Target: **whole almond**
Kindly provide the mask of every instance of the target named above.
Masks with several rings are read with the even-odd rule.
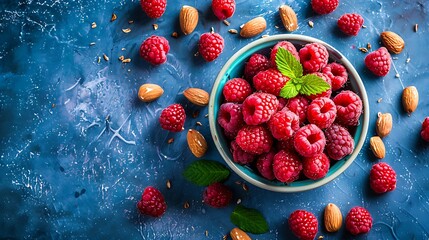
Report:
[[[385,148],[384,144],[382,140],[379,136],[374,136],[370,138],[370,147],[373,153],[377,158],[381,159],[385,157]]]
[[[416,87],[414,86],[408,86],[403,90],[402,97],[402,103],[405,111],[409,114],[415,111],[418,105],[419,97],[419,95]]]
[[[194,156],[199,158],[203,156],[206,152],[208,147],[207,144],[207,143],[204,137],[201,133],[196,130],[192,129],[190,129],[187,134],[187,141],[189,148]]]
[[[144,84],[140,86],[138,93],[138,97],[141,101],[146,102],[151,102],[157,99],[162,95],[163,95],[164,91],[159,85],[153,84],[147,83],[149,84]]]
[[[241,37],[248,38],[256,36],[262,33],[266,28],[266,20],[262,17],[257,17],[253,19],[244,24],[242,28],[241,27],[240,35]]]
[[[191,102],[196,105],[200,106],[204,106],[208,105],[209,101],[209,93],[201,89],[197,88],[189,88],[184,91],[184,96]]]
[[[382,138],[383,138],[389,134],[391,132],[392,128],[392,115],[389,113],[380,113],[379,111],[378,116],[378,118],[376,124],[376,131],[378,136]]]
[[[328,232],[335,232],[339,230],[341,228],[343,219],[342,214],[340,210],[335,204],[331,203],[330,203],[325,207],[324,214],[324,221],[325,227]]]
[[[185,35],[187,35],[193,32],[196,27],[198,23],[199,16],[198,14],[198,10],[191,6],[184,5],[180,10],[179,19],[181,30]]]
[[[238,228],[235,228],[230,231],[230,235],[232,239],[233,240],[251,240],[251,239],[245,232]]]
[[[383,44],[389,51],[393,53],[398,54],[404,49],[405,45],[405,43],[403,39],[397,34],[393,32],[389,31],[385,31],[380,34],[381,40]]]
[[[297,16],[295,12],[290,6],[286,5],[283,5],[279,7],[279,14],[283,24],[287,31],[291,32],[296,30],[298,27],[298,21]]]

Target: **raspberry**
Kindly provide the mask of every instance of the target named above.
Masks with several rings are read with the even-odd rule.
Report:
[[[208,205],[215,208],[220,208],[225,207],[231,202],[233,193],[232,192],[228,187],[221,183],[214,183],[210,185],[204,190],[203,197],[203,202]]]
[[[321,97],[325,97],[330,98],[332,93],[332,88],[330,88],[322,93],[314,94],[307,96],[308,98],[312,100]],[[312,73],[312,74],[317,76],[321,78],[327,83],[331,86],[331,81],[329,77],[327,75],[320,72],[314,72],[316,73]]]
[[[225,131],[234,135],[235,136],[238,132],[243,125],[244,127],[244,122],[242,113],[241,108],[241,104],[231,103],[225,103],[220,106],[220,107],[217,120],[220,126],[225,129]]]
[[[291,151],[295,152],[294,145],[294,141],[293,137],[292,137],[285,141],[277,141],[276,146],[276,148],[279,152],[280,150]]]
[[[339,0],[311,0],[311,4],[312,8],[316,13],[321,14],[328,14],[332,12],[337,8],[339,4]]]
[[[359,96],[355,93],[349,90],[343,90],[337,95],[333,98],[333,100],[337,108],[337,116],[336,121],[341,124],[348,126],[354,126],[358,125],[360,116],[362,112],[362,102]]]
[[[273,151],[271,151],[258,157],[256,164],[256,167],[260,174],[265,178],[269,180],[274,180],[275,178],[273,170],[273,162],[275,154],[275,152]]]
[[[348,213],[346,217],[346,228],[351,234],[356,235],[369,232],[372,226],[372,218],[369,212],[365,208],[357,206],[358,207],[353,207]]]
[[[233,161],[239,164],[243,165],[248,164],[254,161],[255,157],[254,155],[246,152],[242,149],[239,146],[236,142],[237,141],[232,141],[231,144],[231,150],[233,157]]]
[[[281,47],[290,52],[298,61],[300,60],[298,52],[296,49],[296,48],[291,42],[285,41],[280,41],[275,45],[271,51],[270,58],[270,60],[271,66],[277,68],[276,66],[276,62],[275,61],[277,52],[279,47]]]
[[[322,69],[322,73],[324,73],[331,81],[332,91],[334,91],[338,90],[343,87],[345,83],[346,83],[348,78],[348,74],[346,68],[342,65],[338,63],[332,62],[334,63],[329,63],[327,66]]]
[[[423,140],[427,141],[428,143],[429,141],[429,117],[426,117],[423,122],[422,125],[420,134]]]
[[[235,0],[213,0],[212,3],[212,9],[215,16],[220,20],[224,20],[231,17],[234,13],[236,4],[235,5]]]
[[[256,53],[251,56],[248,61],[245,65],[244,70],[244,77],[251,83],[253,78],[258,72],[266,70],[270,67],[270,63],[267,57],[263,55],[259,54]]]
[[[322,178],[326,175],[329,170],[330,166],[330,161],[328,157],[323,153],[311,157],[303,159],[303,172],[306,177],[310,179],[315,180]]]
[[[352,153],[354,149],[354,141],[352,137],[347,129],[337,124],[333,124],[333,125],[325,130],[326,144],[326,152],[329,157],[334,160],[339,160]]]
[[[299,118],[296,114],[291,111],[285,109],[283,110],[278,112],[274,114],[271,118],[268,123],[268,127],[274,138],[275,138],[282,141],[286,140],[293,136],[294,133],[300,128],[299,123]]]
[[[326,144],[326,140],[322,130],[313,124],[309,124],[302,127],[296,131],[294,138],[294,145],[295,149],[301,156],[306,157],[312,157],[323,152]]]
[[[308,73],[318,72],[326,66],[328,62],[329,56],[329,54],[326,48],[326,47],[319,43],[309,43],[311,44],[306,44],[304,47],[299,50],[299,53],[300,61],[305,71]]]
[[[277,111],[281,111],[286,105],[288,101],[287,99],[281,97],[277,97],[278,101],[279,101],[279,105],[278,106]]]
[[[209,32],[211,33],[206,33],[202,34],[199,40],[199,52],[202,57],[208,62],[210,62],[216,59],[222,53],[224,46],[224,40],[221,35],[217,34],[219,33]]]
[[[237,102],[241,103],[242,102],[253,92],[251,87],[249,83],[244,79],[240,78],[234,78],[228,81],[227,81],[223,89],[223,94],[227,102]]]
[[[264,92],[279,96],[280,91],[285,85],[289,78],[285,76],[280,72],[276,69],[270,69],[257,73],[253,78],[253,82],[255,89]]]
[[[275,178],[281,182],[289,183],[294,181],[298,179],[302,168],[302,163],[298,155],[290,151],[281,150],[274,156],[273,163],[273,171]]]
[[[295,97],[290,99],[289,99],[286,105],[287,108],[291,111],[298,115],[300,120],[300,123],[304,123],[306,119],[307,109],[307,108],[309,104],[309,100],[303,96],[299,95]]]
[[[380,47],[379,49],[375,51],[370,53],[366,56],[364,61],[367,68],[374,74],[381,77],[387,75],[390,70],[391,61],[391,57],[389,52],[388,51],[385,47]]]
[[[163,37],[153,35],[148,38],[141,44],[140,51],[140,56],[144,59],[150,63],[154,65],[159,65],[165,63],[167,60],[167,55],[170,49],[168,40]]]
[[[140,3],[143,10],[147,15],[148,17],[153,18],[160,18],[164,13],[166,9],[167,0],[140,0]]]
[[[239,131],[236,137],[236,141],[239,146],[246,152],[252,154],[258,155],[260,154],[269,152],[273,143],[272,136],[266,128],[262,126],[245,126]]]
[[[312,213],[305,210],[297,210],[290,214],[288,221],[288,224],[295,236],[302,240],[313,240],[315,237],[318,231],[318,221],[315,215]]]
[[[373,191],[377,193],[384,193],[389,191],[393,191],[396,187],[396,173],[392,167],[386,163],[385,162],[381,162],[373,165],[371,170],[370,173],[370,186]]]
[[[154,217],[158,217],[162,216],[165,212],[167,207],[166,203],[162,194],[159,190],[151,186],[147,186],[149,187],[146,187],[142,195],[141,200],[137,203],[137,207],[142,214],[148,215]]]
[[[258,125],[262,123],[267,122],[276,111],[279,103],[277,99],[274,95],[267,93],[262,93],[258,92],[252,94],[245,99],[242,106],[242,111],[245,122],[249,125]]]
[[[307,117],[309,122],[316,125],[317,126],[322,129],[327,128],[332,125],[332,124],[335,120],[337,111],[335,103],[329,98],[323,97],[319,97],[321,98],[317,98],[311,102],[307,109]]]
[[[341,31],[346,34],[349,35],[353,36],[357,36],[364,22],[364,20],[361,15],[354,13],[350,13],[352,14],[345,14],[341,16],[338,20],[337,24]]]
[[[185,122],[186,116],[184,108],[179,104],[172,104],[164,109],[161,113],[159,120],[161,127],[162,128],[169,131],[174,132],[179,132],[183,130],[183,127]]]

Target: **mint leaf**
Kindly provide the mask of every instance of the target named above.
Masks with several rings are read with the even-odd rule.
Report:
[[[281,90],[279,94],[281,97],[286,98],[292,98],[298,95],[299,92],[298,91],[297,87],[294,82],[293,79],[290,79]]]
[[[300,94],[309,95],[313,95],[322,93],[327,90],[331,87],[328,83],[321,78],[313,74],[307,74],[301,78],[302,81],[301,88],[299,91]]]
[[[237,205],[237,206],[231,214],[230,218],[232,223],[244,231],[249,232],[255,234],[260,234],[265,233],[269,231],[269,227],[264,217],[258,210],[250,208],[247,208],[240,205]]]
[[[199,186],[207,186],[211,184],[216,182],[220,182],[228,178],[230,171],[222,164],[216,161],[210,160],[197,160],[192,163],[184,170],[183,175],[187,180]]]
[[[298,78],[302,77],[303,73],[303,69],[302,66],[298,60],[287,50],[281,47],[279,47],[277,52],[276,55],[275,60],[278,70],[284,75],[290,78]]]

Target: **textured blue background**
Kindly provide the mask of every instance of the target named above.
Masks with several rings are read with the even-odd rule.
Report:
[[[358,158],[339,178],[316,190],[295,194],[273,193],[251,186],[245,191],[235,182],[241,180],[234,173],[226,183],[234,189],[234,199],[245,206],[259,209],[269,221],[270,233],[251,236],[256,239],[287,239],[293,236],[287,226],[287,216],[296,209],[305,209],[314,212],[321,223],[324,206],[330,202],[337,204],[345,215],[352,206],[360,205],[369,209],[374,219],[374,226],[370,233],[355,239],[429,239],[429,144],[422,142],[419,136],[421,122],[429,113],[428,31],[429,23],[427,0],[342,1],[334,13],[323,16],[313,15],[308,0],[267,0],[253,1],[237,0],[237,8],[229,27],[216,19],[210,10],[210,1],[169,1],[166,12],[160,19],[151,20],[143,14],[138,1],[29,0],[12,1],[0,0],[0,235],[1,239],[220,239],[234,227],[228,218],[235,204],[223,209],[211,209],[201,202],[203,189],[186,182],[181,175],[184,168],[195,159],[186,146],[186,131],[174,134],[160,129],[157,120],[161,109],[175,102],[183,103],[188,115],[185,128],[196,128],[204,134],[210,145],[206,158],[222,161],[209,136],[207,108],[193,106],[183,96],[183,91],[190,86],[210,90],[218,71],[233,53],[254,39],[243,39],[226,31],[231,28],[239,29],[239,25],[256,16],[264,16],[269,24],[264,34],[285,33],[276,10],[283,3],[289,4],[298,14],[299,28],[295,33],[309,35],[325,41],[341,51],[352,63],[361,75],[368,92],[371,112],[368,138]],[[385,140],[387,153],[385,159],[398,173],[397,190],[383,195],[374,195],[369,188],[368,179],[369,170],[376,161],[369,149],[368,140],[375,133],[374,125],[378,111],[392,113],[394,121],[393,131]],[[356,49],[369,43],[375,48],[379,47],[379,33],[385,30],[395,31],[405,39],[406,47],[402,53],[394,56],[392,70],[385,78],[376,78],[365,69],[363,62],[365,54]],[[171,49],[167,63],[158,67],[151,66],[138,57],[140,43],[152,34],[165,36],[170,42]],[[164,194],[168,205],[166,215],[156,219],[139,215],[135,207],[144,188],[149,185],[157,186]],[[225,38],[225,50],[215,62],[207,63],[194,55],[199,36],[212,27]],[[195,33],[175,39],[170,36],[173,31],[179,31],[178,14],[183,4],[196,6],[200,14],[200,20]],[[361,30],[357,37],[346,37],[337,30],[336,21],[342,14],[353,11],[362,14],[367,28]],[[421,97],[417,111],[409,117],[402,109],[400,100],[403,86],[416,85]],[[158,100],[149,104],[140,103],[136,98],[139,85],[149,82],[164,86],[165,94]],[[326,239],[354,238],[343,230],[335,234],[326,233],[320,223],[319,234]],[[116,59],[122,55],[132,59],[132,63],[122,64]],[[110,22],[111,13],[117,13],[118,20]],[[167,190],[165,182],[170,179],[173,187]],[[201,111],[197,118],[190,117],[195,110]],[[103,52],[111,59],[107,62],[102,59]],[[314,21],[314,29],[307,25],[308,20]],[[188,209],[182,208],[185,201],[191,203]],[[175,140],[173,144],[165,144],[172,136]],[[121,32],[125,28],[132,28],[129,34]],[[160,25],[158,31],[152,28],[153,23]],[[97,28],[91,29],[91,22],[97,22]],[[419,24],[418,32],[413,31],[414,24]],[[198,120],[203,126],[195,126]]]

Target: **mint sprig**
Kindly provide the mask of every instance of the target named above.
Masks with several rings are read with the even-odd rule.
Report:
[[[213,183],[223,181],[228,178],[230,173],[229,169],[222,164],[216,161],[210,160],[197,160],[192,163],[184,170],[183,175],[187,180],[199,186],[207,186]]]
[[[290,78],[298,78],[302,77],[303,73],[303,68],[299,61],[288,51],[280,46],[277,51],[275,59],[276,64],[279,71],[284,75]]]
[[[230,218],[232,223],[244,231],[249,232],[255,234],[260,234],[265,233],[269,231],[269,227],[267,222],[262,214],[258,210],[251,208],[247,208],[241,205],[237,205],[234,210],[231,214]]]

